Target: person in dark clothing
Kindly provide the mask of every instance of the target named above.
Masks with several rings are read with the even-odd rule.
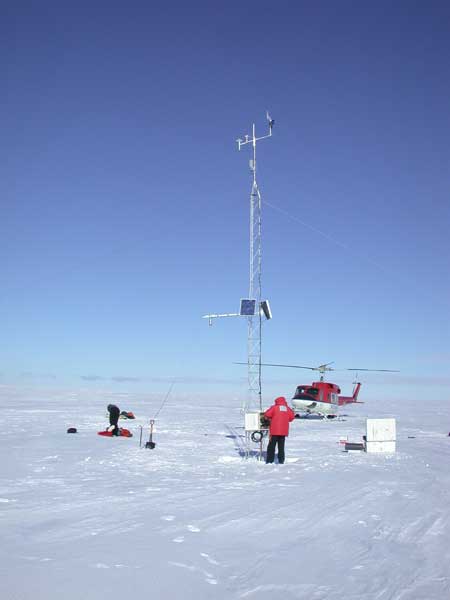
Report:
[[[266,463],[273,463],[275,456],[275,449],[278,445],[278,463],[283,464],[285,460],[285,439],[288,435],[289,431],[289,423],[295,419],[295,413],[288,406],[285,397],[279,397],[275,399],[274,405],[265,411],[264,416],[270,420],[270,440],[267,448],[266,459]]]
[[[117,436],[120,434],[118,424],[120,413],[120,408],[112,404],[110,404],[106,407],[109,413],[109,418],[110,426],[107,430],[113,433],[111,434]]]
[[[270,435],[270,439],[267,448],[266,459],[266,463],[269,464],[274,463],[275,455],[275,451],[277,447],[278,450],[278,464],[284,464],[285,458],[285,436],[277,435]]]

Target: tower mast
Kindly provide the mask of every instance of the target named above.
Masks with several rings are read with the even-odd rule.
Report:
[[[261,275],[262,261],[261,226],[261,195],[258,187],[256,175],[256,145],[258,141],[271,137],[274,122],[267,111],[266,116],[268,121],[269,131],[267,135],[257,137],[254,123],[252,127],[252,136],[245,135],[243,139],[237,139],[238,150],[249,143],[253,146],[252,158],[249,162],[252,175],[252,184],[250,196],[250,233],[249,256],[249,298],[241,300],[240,313],[214,314],[205,315],[204,318],[208,318],[210,326],[213,318],[235,316],[242,316],[247,318],[248,327],[247,344],[248,390],[247,406],[256,404],[260,411],[262,410],[261,365],[261,343],[262,315],[264,314],[267,319],[272,318],[268,301],[262,301]]]
[[[261,284],[262,264],[261,217],[261,198],[256,175],[256,147],[257,141],[271,137],[272,133],[273,121],[267,113],[269,124],[269,134],[261,137],[256,136],[255,124],[252,125],[252,137],[246,135],[244,140],[240,139],[237,140],[239,151],[243,145],[251,143],[253,157],[250,161],[250,169],[252,173],[252,184],[250,196],[250,233],[249,256],[249,298],[254,299],[257,309],[253,315],[247,316],[248,327],[247,346],[248,370],[248,389],[249,395],[248,402],[252,404],[256,403],[260,410],[262,410],[261,365],[261,333],[262,325],[261,306],[262,288]]]

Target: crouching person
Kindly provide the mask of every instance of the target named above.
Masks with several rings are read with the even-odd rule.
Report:
[[[275,456],[275,448],[278,447],[278,463],[283,464],[285,460],[285,439],[289,433],[289,423],[295,419],[295,412],[288,406],[285,397],[278,397],[270,408],[265,411],[264,416],[271,421],[269,430],[270,436],[270,440],[268,444],[266,458],[266,463],[273,463]]]
[[[116,436],[120,435],[119,427],[118,426],[118,422],[120,414],[120,408],[112,404],[110,404],[106,407],[109,413],[109,421],[110,425],[108,429],[112,434]]]

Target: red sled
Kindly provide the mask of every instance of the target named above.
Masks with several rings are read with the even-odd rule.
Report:
[[[119,431],[119,436],[126,437],[132,437],[133,435],[129,430],[124,428],[120,428]],[[103,431],[99,431],[98,434],[99,435],[107,437],[119,437],[117,436],[113,436],[113,433],[107,430]]]

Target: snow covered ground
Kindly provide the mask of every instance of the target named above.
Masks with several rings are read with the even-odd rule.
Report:
[[[243,435],[240,407],[228,400],[185,398],[173,390],[157,419],[154,451],[139,447],[139,425],[146,425],[159,408],[164,397],[152,395],[16,391],[5,386],[0,389],[2,419],[0,512],[1,518],[1,600],[91,600],[133,598],[216,600],[246,598],[329,600],[429,600],[450,598],[450,437],[450,403],[435,405],[430,398],[393,405],[384,400],[344,408],[345,417],[338,421],[293,421],[286,446],[288,463],[270,465],[242,457]],[[393,456],[344,452],[339,440],[342,435],[357,443],[365,432],[365,417],[397,417],[397,451]],[[121,422],[135,433],[133,438],[102,438],[95,433],[106,426],[106,406],[110,401],[136,414],[137,420]],[[78,428],[78,434],[65,433],[70,425]]]

